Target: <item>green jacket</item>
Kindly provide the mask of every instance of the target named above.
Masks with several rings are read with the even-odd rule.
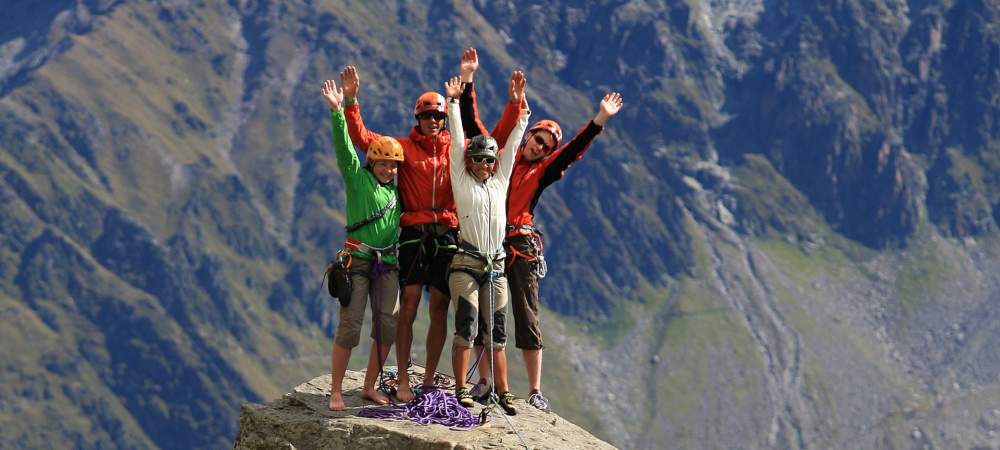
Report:
[[[338,165],[345,183],[346,193],[347,224],[352,224],[366,219],[387,205],[391,198],[396,197],[396,205],[379,219],[346,235],[373,247],[385,248],[398,242],[402,207],[395,182],[380,184],[372,172],[362,167],[347,131],[345,117],[343,111],[331,111],[332,136]],[[383,260],[386,264],[397,264],[396,256],[386,255]],[[373,258],[361,252],[351,251],[354,256],[369,260]]]

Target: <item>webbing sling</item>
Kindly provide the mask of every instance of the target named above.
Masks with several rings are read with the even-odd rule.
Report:
[[[378,220],[384,216],[388,211],[396,206],[396,197],[395,194],[385,206],[367,218],[353,224],[345,226],[346,232],[350,233]]]

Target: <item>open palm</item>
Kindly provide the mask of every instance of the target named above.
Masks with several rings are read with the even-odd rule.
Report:
[[[462,90],[460,77],[455,76],[448,80],[445,84],[445,91],[447,96],[453,98],[458,98],[461,94]]]
[[[600,103],[600,111],[609,117],[614,115],[619,112],[623,104],[622,96],[616,92],[612,92],[605,96]]]
[[[513,103],[520,104],[525,98],[525,93],[526,79],[522,71],[514,71],[511,76],[511,78],[508,93],[510,102]]]
[[[321,89],[322,96],[327,100],[332,110],[339,111],[343,102],[344,94],[342,90],[337,87],[335,81],[331,80],[325,80]]]
[[[360,85],[360,79],[355,66],[349,65],[344,68],[340,75],[344,94],[348,98],[356,98]]]
[[[472,82],[472,77],[477,70],[479,66],[478,56],[475,48],[469,48],[461,55],[460,74],[463,82]]]

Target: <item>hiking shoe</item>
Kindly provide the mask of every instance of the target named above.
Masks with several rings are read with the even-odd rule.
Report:
[[[460,388],[456,388],[455,395],[459,403],[464,407],[468,408],[472,408],[475,404],[469,388],[463,386]]]
[[[546,399],[541,393],[541,392],[536,390],[531,393],[527,401],[528,404],[544,412],[550,412],[549,406]]]
[[[500,394],[498,403],[507,415],[511,416],[516,415],[516,410],[513,404],[516,397],[508,391]]]
[[[491,385],[487,384],[487,380],[481,379],[471,390],[471,394],[474,400],[482,404],[486,404],[488,402],[492,389]]]

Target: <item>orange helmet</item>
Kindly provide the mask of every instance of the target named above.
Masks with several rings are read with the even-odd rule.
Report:
[[[446,115],[445,99],[440,93],[429,91],[422,94],[417,100],[414,109],[414,116],[416,117],[421,113],[427,111],[435,111]]]
[[[554,139],[553,149],[558,147],[562,137],[561,127],[554,120],[544,119],[537,122],[528,130],[529,132],[540,131],[547,131],[551,133]]]
[[[404,161],[404,153],[401,144],[394,138],[386,136],[380,136],[368,148],[366,156],[369,162],[382,161],[395,161],[400,162]]]

